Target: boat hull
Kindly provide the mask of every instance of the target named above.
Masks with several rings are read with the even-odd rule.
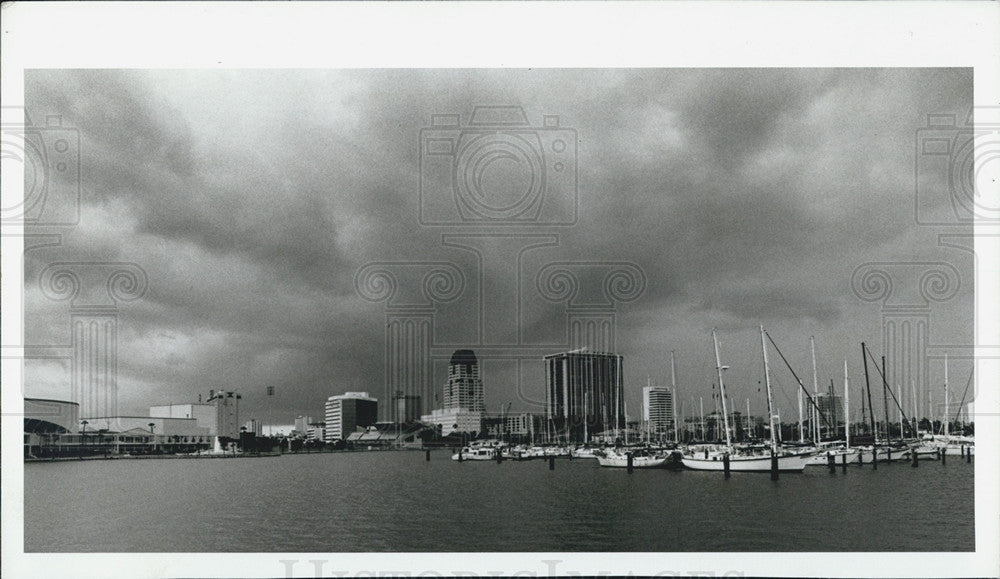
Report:
[[[845,456],[848,463],[856,462],[858,458],[858,449],[838,449],[836,450],[818,453],[810,457],[807,462],[807,466],[826,466],[829,464],[828,459],[828,454],[832,454],[834,458],[835,463],[839,465],[843,462]]]
[[[752,457],[738,456],[730,456],[729,468],[730,472],[771,472],[771,456],[756,456]],[[725,467],[723,457],[719,455],[707,457],[682,456],[681,461],[684,467],[693,470],[716,471],[724,471]],[[778,472],[803,472],[810,457],[809,455],[787,455],[778,457]]]
[[[633,468],[657,468],[665,466],[669,457],[633,457]],[[596,456],[600,466],[604,467],[627,468],[628,464],[628,457],[624,456]]]
[[[893,449],[879,448],[877,451],[877,458],[879,462],[911,460],[911,449]],[[863,464],[871,464],[873,459],[873,453],[871,448],[866,449],[859,449],[859,453],[856,462]]]

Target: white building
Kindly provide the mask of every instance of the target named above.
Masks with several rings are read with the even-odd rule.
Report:
[[[666,387],[646,386],[643,390],[643,421],[650,431],[664,433],[670,431],[673,427],[674,404],[672,391]]]
[[[241,399],[241,395],[232,391],[217,391],[211,390],[208,400],[209,404],[214,406],[216,411],[217,436],[226,437],[235,439],[239,438],[240,433],[239,412],[239,402]]]
[[[194,419],[199,427],[207,428],[210,435],[217,436],[218,421],[217,411],[214,404],[192,403],[184,404],[173,404],[154,406],[149,407],[149,416],[153,418],[171,418]]]
[[[346,392],[345,394],[329,397],[325,406],[325,422],[326,426],[325,437],[326,442],[333,442],[337,440],[344,440],[359,427],[366,427],[374,425],[377,420],[377,400],[373,398],[366,392]]]
[[[447,436],[453,432],[480,433],[483,431],[483,421],[484,413],[479,411],[473,411],[461,409],[453,410],[449,410],[442,409],[432,411],[431,415],[422,415],[421,422],[432,425],[436,427],[440,427],[440,432],[442,436]]]
[[[327,439],[327,430],[325,422],[314,422],[307,425],[305,433],[306,439],[311,441],[315,440],[324,441]]]
[[[313,417],[309,416],[304,416],[300,415],[295,419],[294,428],[293,434],[297,434],[305,437],[308,432],[310,425],[314,423]]]

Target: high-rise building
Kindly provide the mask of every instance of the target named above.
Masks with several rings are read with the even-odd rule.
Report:
[[[546,416],[553,433],[558,437],[580,442],[603,431],[625,427],[624,399],[622,388],[622,356],[610,353],[590,352],[584,348],[544,357],[546,380]]]
[[[656,433],[672,432],[674,411],[673,404],[673,392],[666,387],[646,386],[643,390],[643,420],[649,431]]]
[[[294,430],[299,434],[304,436],[307,434],[309,427],[314,421],[311,416],[305,416],[301,415],[296,418],[294,424]]]
[[[359,427],[367,427],[376,424],[378,407],[377,400],[369,396],[368,392],[346,392],[345,394],[328,397],[325,407],[326,441],[331,442],[338,440],[344,440]]]
[[[241,395],[232,391],[219,391],[211,390],[209,394],[208,403],[215,406],[216,414],[216,432],[217,436],[237,439],[240,435],[239,410],[239,400],[241,400]]]
[[[400,391],[393,396],[394,412],[393,421],[400,423],[411,423],[419,420],[421,413],[421,397],[414,395],[407,395]]]
[[[483,420],[485,408],[484,399],[484,389],[475,353],[470,350],[456,350],[451,357],[449,364],[448,379],[444,387],[443,409],[434,409],[430,414],[421,416],[421,421],[439,427],[441,435],[446,436],[453,432],[470,433],[483,433]]]
[[[244,427],[247,433],[251,433],[258,437],[263,436],[263,426],[262,422],[256,419],[252,419],[245,423]]]
[[[826,393],[819,393],[816,397],[816,403],[822,416],[820,418],[818,422],[821,428],[825,429],[837,426],[839,421],[842,425],[843,415],[843,398],[840,396],[832,396]]]
[[[444,410],[466,410],[476,412],[484,412],[484,391],[477,358],[472,350],[456,350],[450,359],[447,382],[444,388]]]

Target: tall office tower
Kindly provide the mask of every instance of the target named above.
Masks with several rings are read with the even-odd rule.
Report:
[[[643,388],[643,419],[651,433],[664,433],[671,432],[673,427],[673,394],[671,390],[665,387],[649,386]]]
[[[604,431],[626,428],[622,373],[622,356],[610,353],[590,352],[584,348],[544,357],[546,384],[547,428],[557,437],[574,442],[581,442]]]
[[[447,383],[444,388],[444,410],[465,410],[475,412],[484,412],[484,391],[478,363],[473,350],[456,350],[450,359]]]

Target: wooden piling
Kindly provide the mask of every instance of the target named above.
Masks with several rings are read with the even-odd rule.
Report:
[[[830,474],[836,474],[836,466],[835,457],[832,452],[827,452],[827,461]]]
[[[970,464],[971,464],[972,448],[970,445],[966,450],[966,462]]]
[[[942,449],[939,449],[939,454],[942,466],[946,464],[946,451],[944,448],[940,448]]]
[[[628,474],[632,474],[633,470],[633,463],[634,459],[633,454],[634,453],[631,452],[627,453],[627,470]]]
[[[430,461],[431,459],[430,449],[426,449],[425,458],[426,461]]]
[[[846,453],[841,455],[842,456],[841,463],[842,469],[842,473],[846,474],[847,470],[847,455]]]
[[[873,470],[877,470],[877,448],[873,446],[872,454],[873,452],[873,458],[872,462],[873,466]]]
[[[918,457],[918,453],[916,449],[917,448],[915,448],[911,450],[912,454],[912,467],[917,469],[919,460]]]
[[[555,468],[555,457],[551,455],[548,457],[549,465],[549,470],[554,470]]]
[[[773,449],[771,451],[771,462],[770,477],[772,481],[777,481],[779,478],[778,462],[778,458]]]
[[[458,453],[458,462],[462,462],[463,460],[462,450],[463,449],[459,448]]]
[[[727,479],[729,479],[731,475],[730,464],[730,458],[728,453],[723,455],[724,477]]]

